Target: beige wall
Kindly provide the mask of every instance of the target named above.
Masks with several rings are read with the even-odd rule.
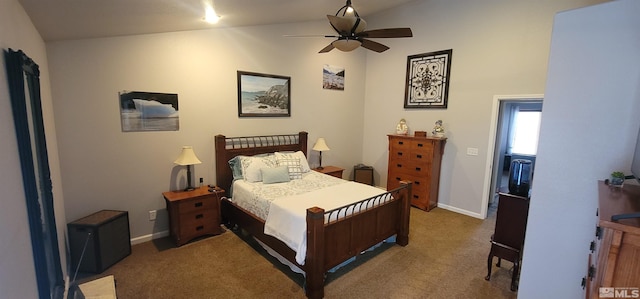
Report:
[[[335,51],[322,55],[316,53],[331,40],[302,38],[284,38],[283,34],[301,34],[332,30],[325,22],[183,32],[48,43],[47,47],[52,73],[62,168],[65,179],[65,207],[70,221],[101,209],[117,209],[129,211],[132,238],[167,231],[168,224],[162,192],[176,189],[175,177],[184,175],[184,168],[173,164],[183,145],[191,145],[203,163],[194,167],[195,178],[203,177],[207,184],[215,184],[213,138],[217,133],[232,136],[293,133],[309,131],[309,149],[318,137],[324,137],[332,150],[323,154],[323,165],[334,165],[346,168],[345,179],[353,166],[360,162],[362,150],[365,54],[361,52],[346,54]],[[237,70],[291,76],[291,117],[269,118],[237,118]],[[120,90],[178,93],[180,109],[180,130],[160,132],[121,132],[118,94]],[[322,90],[322,68],[326,64],[345,67],[345,91]],[[152,223],[148,220],[148,210],[158,210],[158,220]],[[317,166],[317,154],[310,151],[310,164]]]
[[[24,191],[21,176],[21,171],[6,74],[3,55],[0,76],[0,141],[0,190],[2,190],[0,214],[0,297],[7,298],[34,298],[38,297]],[[51,99],[51,93],[45,45],[43,41],[19,3],[13,0],[0,0],[0,48],[5,49],[22,50],[39,65],[40,69],[42,108],[48,149],[59,243],[63,273],[67,272],[66,266],[64,233],[66,229],[66,224],[56,137]]]
[[[368,19],[368,24],[375,24],[376,28],[411,26],[415,37],[408,39],[384,40],[392,49],[382,54],[367,53],[367,76],[364,113],[364,130],[363,162],[374,166],[382,184],[386,183],[387,159],[388,152],[386,134],[393,133],[398,120],[405,118],[411,130],[432,131],[435,120],[442,119],[448,137],[443,158],[440,186],[439,206],[476,217],[482,217],[482,206],[484,194],[488,194],[490,178],[485,177],[487,160],[493,158],[488,152],[491,132],[497,129],[490,126],[494,95],[544,94],[546,71],[553,17],[557,12],[603,2],[594,0],[528,1],[495,0],[489,1],[456,1],[434,0],[412,2],[399,8]],[[407,56],[453,48],[449,101],[447,109],[403,109]],[[476,156],[466,155],[467,148],[477,148],[480,153]]]

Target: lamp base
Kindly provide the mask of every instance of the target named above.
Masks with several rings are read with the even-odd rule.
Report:
[[[320,166],[315,169],[322,170],[325,168],[321,166]]]

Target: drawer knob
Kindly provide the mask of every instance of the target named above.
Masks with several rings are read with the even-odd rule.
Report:
[[[196,227],[196,231],[199,231],[204,229],[204,226],[201,225],[201,226]]]
[[[398,156],[402,156],[404,154],[402,152],[398,152],[397,154]]]
[[[193,205],[196,207],[202,207],[203,203],[201,202],[197,202]]]
[[[405,143],[403,141],[399,141],[398,143],[399,145],[403,145]]]
[[[402,166],[402,164],[397,164],[397,167],[401,168]]]
[[[422,155],[418,154],[416,157],[420,159],[422,158]]]
[[[425,146],[421,143],[418,143],[417,145],[418,147],[422,147]]]
[[[197,214],[195,217],[195,219],[199,219],[203,218],[203,214]]]

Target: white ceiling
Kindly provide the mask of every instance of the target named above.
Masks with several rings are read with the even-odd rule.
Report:
[[[36,0],[17,0],[20,2],[45,41],[76,39],[193,30],[215,28],[246,26],[325,20],[327,14],[334,14],[347,2],[343,0],[213,0],[216,13],[222,17],[218,24],[212,25],[203,21],[204,13],[204,0]],[[370,15],[414,0],[353,0],[352,4],[362,18]]]

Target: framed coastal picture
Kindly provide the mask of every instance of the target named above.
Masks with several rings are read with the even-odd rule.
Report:
[[[452,49],[440,51],[420,54],[408,56],[407,63],[406,86],[405,93],[404,108],[447,108],[449,89]]]
[[[291,115],[290,85],[291,81],[291,77],[241,71],[237,71],[238,97],[238,117],[287,117]]]
[[[175,131],[179,130],[179,119],[178,98],[178,94],[168,93],[129,91],[119,92],[119,100],[121,123],[123,132],[151,131]]]

